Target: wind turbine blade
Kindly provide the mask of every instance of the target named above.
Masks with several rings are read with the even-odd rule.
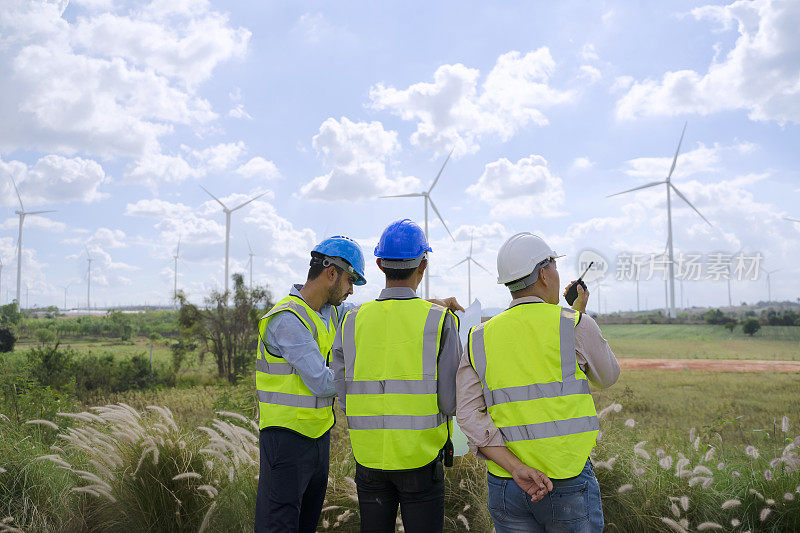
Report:
[[[679,142],[678,146],[675,153],[670,170],[666,179],[668,181],[669,181],[673,172],[675,168],[677,159],[682,142],[685,133],[686,127],[688,122],[685,122]]]
[[[90,260],[91,260],[91,256],[88,249],[88,246],[85,245],[85,249],[87,254],[87,258]]]
[[[472,232],[471,231],[471,236],[469,253],[469,257],[471,258],[473,249],[473,244],[474,232],[474,228]]]
[[[427,197],[428,201],[430,201],[431,206],[438,217],[447,231],[453,241],[455,242],[455,240],[452,234],[446,224],[443,218],[440,214],[433,201],[430,197]]]
[[[268,193],[266,191],[256,196],[234,208],[230,210],[232,212],[237,210],[245,206]]]
[[[246,243],[247,241],[249,251],[252,256],[253,254],[251,245],[249,241],[249,238],[246,234]]]
[[[798,219],[790,217],[784,217],[784,219],[789,221],[794,222],[800,223],[800,219]]]
[[[11,179],[13,185],[21,207],[21,211],[25,211],[23,203],[21,199],[21,196],[14,180],[12,176]]]
[[[56,212],[56,210],[45,210],[41,211],[37,211],[25,212],[26,215],[36,215],[40,214]]]
[[[713,226],[699,211],[676,187],[671,183],[669,184],[678,196],[683,200],[703,219],[709,226]]]
[[[473,263],[491,275],[491,272],[482,265],[473,259],[470,258]]]
[[[469,260],[469,258],[465,258],[456,264],[450,267],[450,269],[452,269],[464,263]]]
[[[181,236],[179,236],[179,239],[176,250],[176,259],[179,255],[179,252],[181,240]]]
[[[381,198],[391,198],[410,197],[416,197],[425,196],[425,194],[421,193],[410,193],[408,194],[393,195],[383,196],[378,197]]]
[[[445,161],[437,175],[433,183],[430,187],[427,192],[430,193],[437,183],[444,169],[452,154],[454,150],[454,147],[453,147],[447,157]]]
[[[199,185],[205,192],[220,204],[223,208],[223,209],[227,211],[227,208],[224,203],[223,203],[215,196],[206,189],[206,188],[201,185]]]
[[[665,183],[665,181],[656,181],[658,182],[653,182],[640,186],[630,189],[609,195],[607,197],[611,197],[619,195],[638,190],[658,185]]]

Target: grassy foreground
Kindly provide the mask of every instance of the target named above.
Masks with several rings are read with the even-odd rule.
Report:
[[[6,520],[0,528],[11,531],[249,531],[252,527],[258,458],[256,429],[251,422],[254,411],[250,386],[204,387],[123,393],[108,399],[125,405],[86,408],[83,413],[57,415],[50,421],[13,422],[0,417],[0,521]],[[600,443],[593,453],[609,531],[693,531],[719,528],[736,531],[800,531],[800,449],[800,405],[796,400],[800,376],[794,375],[630,371],[611,389],[594,393],[602,418]],[[489,532],[492,526],[486,508],[485,467],[469,454],[447,472],[446,530]],[[354,465],[341,415],[333,434],[330,483],[319,531],[358,531],[358,516],[353,479]]]

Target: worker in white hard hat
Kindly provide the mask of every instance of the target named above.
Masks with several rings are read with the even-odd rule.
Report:
[[[488,507],[498,533],[551,531],[600,532],[604,524],[600,492],[589,455],[595,445],[599,426],[588,382],[599,388],[609,387],[617,381],[620,373],[619,365],[595,321],[584,313],[590,292],[577,285],[578,296],[571,308],[559,307],[560,281],[555,261],[560,256],[539,237],[529,233],[519,233],[508,239],[499,251],[497,260],[498,282],[507,286],[513,298],[508,309],[472,330],[457,375],[457,420],[470,442],[471,449],[487,463]]]

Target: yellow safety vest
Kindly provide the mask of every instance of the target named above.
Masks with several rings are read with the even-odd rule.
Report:
[[[342,324],[342,337],[345,368],[347,421],[354,457],[359,464],[371,468],[385,470],[405,470],[424,466],[436,458],[446,441],[451,422],[439,410],[437,396],[437,359],[447,309],[418,298],[371,301],[349,311]]]
[[[516,305],[471,330],[469,337],[469,354],[471,363],[481,381],[488,412],[502,435],[507,447],[525,464],[538,469],[551,478],[560,479],[576,476],[581,472],[596,441],[599,424],[587,377],[577,364],[574,330],[581,315],[573,310],[542,302]],[[486,461],[489,472],[502,478],[512,476],[493,461]]]
[[[303,382],[292,365],[283,359],[268,352],[265,345],[267,326],[271,320],[281,312],[290,312],[297,316],[313,335],[319,347],[321,357],[327,363],[336,334],[338,323],[338,316],[335,306],[329,325],[325,324],[316,312],[300,297],[289,295],[277,303],[259,322],[259,347],[256,364],[256,385],[259,404],[259,428],[274,427],[281,427],[293,430],[308,437],[315,438],[320,437],[334,425],[333,397],[316,397]]]

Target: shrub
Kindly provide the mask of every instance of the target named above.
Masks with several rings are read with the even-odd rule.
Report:
[[[737,324],[738,323],[734,320],[730,320],[724,324],[724,326],[728,331],[732,333],[734,330]]]
[[[14,347],[16,343],[17,339],[10,327],[0,326],[0,353],[7,353],[13,351]]]
[[[751,317],[744,321],[743,325],[743,329],[744,333],[749,334],[747,335],[753,336],[756,332],[760,330],[761,326],[758,320]]]
[[[31,348],[26,354],[32,376],[44,387],[48,386],[58,390],[62,390],[73,384],[75,352],[68,348],[60,348],[58,343],[51,345],[43,345]]]

